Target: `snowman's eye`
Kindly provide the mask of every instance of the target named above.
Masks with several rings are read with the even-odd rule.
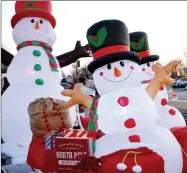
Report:
[[[42,24],[44,22],[41,20],[39,20],[40,24]]]
[[[36,21],[33,19],[32,18],[31,23],[34,23]]]
[[[108,64],[107,67],[110,71],[111,68],[111,64]]]
[[[123,68],[124,66],[124,62],[120,61],[120,64]]]
[[[150,63],[147,63],[147,66],[150,67]]]

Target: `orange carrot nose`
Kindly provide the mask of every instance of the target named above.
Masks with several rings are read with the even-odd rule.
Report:
[[[117,68],[115,66],[114,71],[115,78],[116,77],[120,77],[121,75],[121,71]]]
[[[39,29],[39,25],[38,20],[35,25],[35,29]]]

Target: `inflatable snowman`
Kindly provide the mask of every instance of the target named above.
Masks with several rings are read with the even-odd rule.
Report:
[[[129,36],[127,27],[123,22],[116,20],[105,20],[97,23],[90,27],[87,32],[87,38],[91,47],[94,60],[89,64],[88,69],[93,75],[94,82],[97,90],[100,96],[97,109],[98,119],[98,127],[105,135],[100,138],[96,141],[96,147],[95,156],[101,160],[101,168],[104,173],[116,173],[125,172],[130,173],[134,172],[153,173],[181,173],[182,171],[183,164],[181,148],[174,136],[169,130],[156,124],[158,116],[155,105],[151,98],[141,85],[141,69],[139,65],[140,61],[138,54],[130,51],[129,44]]]
[[[140,68],[141,68],[143,80],[142,81],[142,88],[146,88],[149,83],[154,77],[154,73],[152,69],[152,65],[153,66],[155,61],[159,60],[159,55],[151,55],[149,49],[148,38],[146,33],[144,32],[134,32],[129,34],[130,36],[130,43],[131,51],[137,52],[140,55],[141,59]],[[168,96],[167,87],[164,85],[162,85],[155,98],[154,101],[159,115],[158,124],[163,126],[169,129],[174,127],[181,126],[186,126],[184,118],[180,112],[175,108],[171,106],[168,105]]]
[[[2,97],[2,137],[5,142],[21,144],[27,146],[29,145],[32,137],[32,133],[30,129],[27,108],[30,102],[39,97],[49,97],[66,100],[66,97],[62,97],[61,92],[63,89],[60,84],[62,78],[62,74],[57,59],[55,59],[51,53],[52,51],[52,46],[57,38],[54,30],[56,23],[55,19],[52,15],[52,5],[50,1],[17,1],[15,4],[15,8],[16,14],[12,17],[11,23],[13,30],[13,38],[17,46],[18,52],[13,59],[7,71],[7,77],[10,85]],[[73,106],[71,110],[72,123],[75,118],[75,110]]]

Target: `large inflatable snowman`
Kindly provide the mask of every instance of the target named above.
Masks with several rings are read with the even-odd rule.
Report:
[[[152,69],[152,65],[153,66],[155,61],[159,60],[159,55],[151,55],[149,50],[149,46],[147,34],[144,32],[134,32],[129,34],[130,36],[130,43],[131,51],[137,52],[140,55],[141,59],[140,68],[141,68],[143,80],[142,81],[142,88],[146,88],[149,83],[154,77],[154,73]],[[170,128],[180,126],[186,126],[184,118],[180,112],[175,108],[171,106],[168,105],[168,96],[167,87],[164,85],[162,85],[156,96],[154,100],[159,115],[158,124],[170,129]]]
[[[39,97],[49,97],[66,100],[66,97],[62,97],[61,92],[63,89],[60,84],[62,78],[62,74],[57,59],[55,59],[51,53],[52,51],[52,46],[57,38],[54,30],[56,23],[55,19],[52,15],[52,5],[50,1],[17,1],[15,4],[15,8],[16,14],[12,17],[11,23],[13,30],[13,38],[17,46],[18,52],[13,59],[7,71],[7,77],[10,85],[2,97],[2,136],[4,141],[10,143],[14,143],[26,146],[28,146],[32,137],[32,133],[29,124],[29,117],[27,112],[27,108],[30,102]],[[73,106],[71,113],[72,123],[75,119],[75,110]]]
[[[139,65],[140,61],[138,54],[130,51],[129,44],[129,36],[127,27],[123,22],[116,20],[106,20],[96,23],[88,29],[87,36],[93,55],[94,60],[89,64],[88,69],[93,75],[94,82],[97,90],[100,96],[97,109],[98,119],[98,127],[105,135],[96,141],[96,147],[95,156],[101,160],[101,168],[104,173],[116,173],[125,172],[130,173],[134,172],[153,173],[181,173],[183,165],[182,154],[181,148],[174,136],[169,130],[156,124],[156,122],[158,115],[155,105],[151,98],[141,85],[142,73]],[[159,75],[161,76],[165,73],[161,73]]]

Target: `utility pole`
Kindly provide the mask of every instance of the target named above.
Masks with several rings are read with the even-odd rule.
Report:
[[[75,68],[76,72],[76,79],[75,79],[77,84],[78,80],[78,67],[80,67],[80,61],[79,60],[72,64],[72,67]]]

